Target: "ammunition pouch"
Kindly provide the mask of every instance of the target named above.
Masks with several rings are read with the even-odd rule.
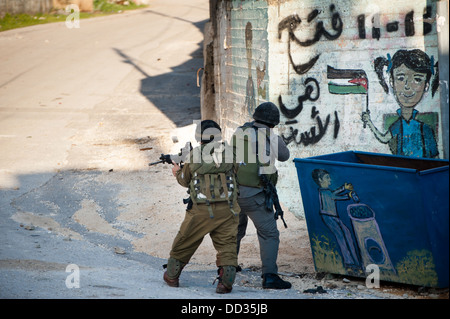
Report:
[[[233,173],[231,171],[226,173],[206,174],[196,174],[195,172],[190,184],[190,198],[194,204],[207,204],[211,219],[214,217],[211,206],[212,203],[223,202],[228,202],[232,213],[236,215],[233,209],[234,205],[237,200],[237,187],[235,178]]]

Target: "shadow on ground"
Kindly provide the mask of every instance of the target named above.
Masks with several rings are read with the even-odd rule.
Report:
[[[145,77],[141,82],[140,89],[140,93],[146,98],[170,119],[172,120],[177,127],[182,127],[191,124],[193,120],[198,120],[201,118],[200,109],[200,90],[197,86],[197,73],[199,69],[203,67],[203,42],[199,42],[196,50],[190,54],[191,59],[182,64],[175,67],[171,68],[171,72],[156,76],[151,76],[140,67],[136,59],[128,55],[117,47],[112,49],[123,59],[123,62],[131,65]],[[202,32],[207,21],[207,19],[199,22],[190,22]],[[180,117],[180,113],[184,113],[187,115]],[[160,83],[164,83],[163,87]]]

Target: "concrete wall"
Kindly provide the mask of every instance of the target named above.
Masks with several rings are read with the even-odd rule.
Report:
[[[53,0],[53,4],[54,8],[59,9],[65,9],[67,5],[74,4],[78,6],[80,11],[83,12],[89,12],[93,11],[93,0]]]
[[[208,59],[214,66],[214,101],[202,106],[217,117],[228,139],[236,127],[249,120],[256,105],[268,100],[279,106],[283,124],[277,129],[290,148],[292,159],[350,150],[357,150],[398,155],[399,142],[403,143],[403,151],[413,156],[448,158],[448,39],[448,1],[404,0],[349,0],[341,1],[311,0],[278,0],[234,1],[212,0],[210,4],[212,42],[208,44],[213,47],[213,58]],[[291,160],[278,165],[281,178],[278,187],[281,199],[296,216],[303,217],[303,209],[295,167]],[[429,79],[413,77],[414,98],[404,89],[404,79],[398,74],[394,82],[390,78],[390,71],[398,73],[396,61],[405,64],[408,59],[414,65],[423,64],[423,72],[429,73]],[[399,127],[391,126],[400,116],[396,114],[401,108],[404,115],[413,109],[417,112],[411,134],[405,132],[398,140],[387,137]],[[364,112],[373,125],[365,124],[362,119]],[[444,76],[437,77],[439,67]],[[425,142],[427,151],[421,154]],[[447,30],[447,38],[440,35]]]
[[[3,17],[7,13],[13,14],[24,13],[33,14],[41,12],[49,12],[52,8],[53,4],[53,0],[0,0],[0,17]]]
[[[67,5],[71,4],[75,4],[79,6],[80,11],[87,12],[93,11],[93,0],[0,0],[0,17],[7,13],[14,14],[25,13],[30,14],[43,13],[50,12],[53,8],[60,9],[64,9]]]

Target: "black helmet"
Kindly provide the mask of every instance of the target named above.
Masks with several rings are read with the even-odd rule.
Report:
[[[217,141],[221,139],[221,129],[220,127],[215,121],[211,120],[204,120],[196,127],[195,137],[198,142],[207,143],[211,142],[215,139]]]
[[[275,104],[271,102],[264,102],[257,107],[254,112],[253,117],[256,121],[271,126],[275,126],[279,124],[280,122],[280,114],[279,110]]]

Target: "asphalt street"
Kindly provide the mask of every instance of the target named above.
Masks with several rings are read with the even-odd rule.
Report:
[[[113,201],[117,186],[99,185],[94,178],[108,173],[110,169],[130,171],[141,169],[145,172],[149,158],[133,145],[143,145],[151,133],[153,139],[170,136],[170,132],[199,118],[199,90],[196,86],[196,71],[202,64],[201,43],[203,39],[203,27],[209,15],[208,1],[155,1],[146,9],[100,18],[81,20],[79,29],[68,29],[64,23],[47,24],[0,33],[0,216],[0,298],[200,298],[212,295],[212,286],[204,292],[194,282],[181,293],[166,286],[162,280],[164,260],[141,253],[134,253],[125,239],[93,231],[74,220],[72,216],[88,196],[102,207],[104,220],[114,220],[118,213]],[[72,286],[65,283],[69,275],[79,276],[78,286],[72,276]],[[162,143],[153,146],[165,152],[169,151]],[[177,114],[188,110],[190,117]],[[128,250],[125,255],[118,247]],[[78,267],[77,274],[70,265]]]

